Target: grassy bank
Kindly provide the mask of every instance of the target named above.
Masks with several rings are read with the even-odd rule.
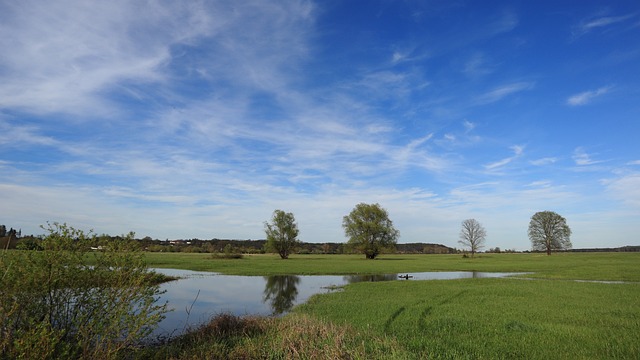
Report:
[[[240,317],[221,313],[207,324],[161,347],[145,349],[137,354],[137,359],[223,359],[227,360],[238,359],[364,359],[376,359],[387,358],[408,359],[414,356],[403,347],[392,337],[381,336],[369,331],[361,331],[347,325],[338,325],[303,315],[293,315],[282,318],[256,317]]]
[[[475,259],[463,258],[459,255],[383,255],[375,260],[366,260],[363,255],[292,255],[288,260],[282,260],[276,255],[246,255],[241,259],[220,259],[212,258],[211,254],[185,253],[146,253],[146,260],[150,267],[169,268],[219,272],[227,274],[264,276],[289,274],[304,275],[325,275],[403,273],[433,271],[477,271],[500,272],[533,272],[529,277],[552,279],[568,279],[633,281],[640,282],[640,253],[560,253],[549,256],[541,254],[480,254]]]

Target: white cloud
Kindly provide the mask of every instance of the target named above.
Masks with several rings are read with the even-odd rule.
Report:
[[[479,53],[475,53],[471,58],[467,60],[463,67],[463,71],[467,76],[474,77],[479,77],[490,74],[494,71],[492,66],[486,58],[485,54]]]
[[[542,166],[550,164],[555,163],[558,159],[554,157],[547,157],[545,158],[541,158],[536,160],[530,161],[531,164],[537,166]]]
[[[594,164],[600,163],[603,161],[597,161],[592,159],[590,155],[586,152],[584,148],[580,147],[579,147],[575,149],[572,157],[576,164],[576,165],[583,166],[593,165]]]
[[[489,91],[481,95],[476,97],[475,102],[478,104],[487,104],[491,103],[496,102],[510,95],[527,90],[531,89],[534,84],[529,82],[518,82],[500,86]]]
[[[492,163],[487,164],[483,167],[488,170],[494,170],[502,167],[510,163],[514,160],[521,156],[524,150],[524,146],[516,145],[514,145],[509,148],[513,151],[514,155]]]
[[[270,91],[282,90],[289,77],[284,75],[295,71],[295,64],[305,53],[305,25],[312,21],[313,8],[307,1],[276,4],[257,1],[231,5],[223,2],[140,2],[121,0],[97,3],[70,0],[53,2],[24,0],[5,4],[0,11],[0,69],[0,107],[18,109],[33,113],[59,113],[116,117],[108,95],[112,92],[140,97],[143,101],[153,96],[155,104],[164,97],[182,101],[180,91],[173,91],[172,85],[187,76],[191,79],[206,78],[213,83],[232,80],[235,87],[249,86]],[[199,57],[180,62],[174,61],[187,53],[182,49],[199,46],[204,42]]]
[[[150,4],[143,5],[134,2],[116,1],[101,3],[91,3],[67,1],[53,3],[38,1],[19,1],[4,7],[0,20],[0,66],[5,69],[0,78],[0,106],[21,109],[35,113],[50,112],[79,113],[108,111],[99,93],[119,81],[155,82],[162,81],[164,77],[158,70],[169,60],[170,45],[201,34],[203,30],[198,10],[188,5],[168,9]],[[177,23],[175,19],[183,20]]]
[[[428,54],[420,51],[416,45],[407,45],[403,46],[400,46],[392,52],[391,60],[391,64],[395,65],[407,62],[411,62],[415,61],[422,60],[428,57]]]
[[[361,79],[355,83],[349,84],[345,84],[348,88],[350,94],[352,95],[358,92],[362,92],[367,98],[384,99],[403,99],[415,92],[426,88],[431,84],[422,75],[418,70],[407,71],[381,70],[376,70],[363,75]]]
[[[463,122],[463,125],[465,129],[465,133],[469,133],[470,132],[474,129],[475,129],[476,126],[477,125],[465,119]]]
[[[24,125],[14,125],[7,121],[0,120],[0,133],[3,134],[0,138],[0,145],[6,148],[14,146],[19,146],[24,147],[26,144],[33,145],[55,146],[61,144],[56,140],[49,136],[44,136],[40,134],[38,128],[34,126]]]
[[[608,190],[614,197],[633,207],[640,211],[640,173],[630,173],[621,176],[618,178],[606,181],[606,185]]]
[[[573,106],[580,106],[585,105],[589,103],[596,98],[603,95],[608,93],[614,86],[606,86],[592,91],[587,91],[576,94],[569,97],[566,101],[568,105]]]
[[[551,186],[552,184],[552,182],[547,180],[541,180],[539,181],[535,181],[531,183],[526,185],[527,187],[540,188],[547,188]]]
[[[584,35],[591,31],[596,29],[608,27],[612,25],[624,22],[628,20],[636,17],[636,14],[627,14],[629,15],[615,16],[608,16],[593,18],[586,20],[582,21],[579,25],[576,26],[573,32],[574,36],[577,37]]]

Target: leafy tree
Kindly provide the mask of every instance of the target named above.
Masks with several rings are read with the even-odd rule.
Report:
[[[17,242],[16,249],[21,250],[39,250],[37,251],[43,250],[42,246],[40,245],[40,241],[39,239],[32,236],[21,239],[18,243]]]
[[[0,252],[0,359],[18,358],[25,359],[93,359],[120,359],[150,333],[166,312],[166,305],[156,305],[157,296],[161,293],[158,285],[151,282],[154,273],[149,272],[141,252],[128,250],[121,242],[112,242],[101,252],[90,252],[91,244],[95,242],[95,235],[78,230],[64,224],[55,223],[44,229],[50,233],[39,243],[42,251]],[[131,241],[133,232],[123,238]]]
[[[542,211],[534,214],[531,219],[528,230],[528,234],[531,241],[533,250],[542,251],[546,251],[547,255],[551,255],[551,250],[558,250],[569,249],[573,246],[570,241],[571,230],[567,224],[565,218],[554,212],[550,211]]]
[[[482,225],[478,221],[474,219],[467,219],[462,222],[462,227],[460,233],[460,239],[458,242],[462,245],[470,248],[472,258],[476,252],[484,246],[486,235],[486,231]]]
[[[353,209],[349,215],[343,217],[343,227],[345,231],[345,235],[349,238],[348,244],[358,251],[364,253],[367,259],[375,259],[384,249],[394,247],[399,236],[399,231],[395,229],[391,220],[389,219],[387,211],[378,204],[370,204],[360,203]]]
[[[267,237],[267,242],[265,246],[268,251],[277,252],[282,259],[287,259],[296,247],[300,245],[300,242],[297,238],[299,231],[293,214],[285,212],[281,210],[275,210],[272,216],[272,223],[265,222],[265,230]]]

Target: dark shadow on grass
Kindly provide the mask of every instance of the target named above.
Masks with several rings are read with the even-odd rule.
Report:
[[[384,257],[382,258],[379,257],[373,260],[390,261],[400,261],[398,260],[405,261],[410,260],[412,259],[406,258],[386,258]],[[364,260],[368,260],[370,259],[366,259]]]
[[[399,315],[401,315],[406,309],[406,307],[402,306],[392,314],[386,322],[385,321],[384,330],[386,332],[388,332],[391,325]]]
[[[427,327],[427,317],[431,314],[433,307],[429,306],[422,311],[418,320],[418,326],[419,330],[424,331]]]

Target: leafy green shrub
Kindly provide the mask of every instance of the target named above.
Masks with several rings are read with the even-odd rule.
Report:
[[[156,301],[160,291],[152,273],[148,269],[142,257],[142,253],[130,246],[133,233],[123,236],[122,241],[113,241],[103,246],[101,251],[91,251],[91,244],[95,242],[95,236],[91,231],[87,234],[64,224],[52,223],[45,229],[48,233],[41,243],[42,251],[4,251],[0,256],[0,359],[26,358],[31,359],[77,358],[88,359],[108,359],[121,357],[123,353],[130,350],[152,331],[166,311],[166,304],[157,305]]]

